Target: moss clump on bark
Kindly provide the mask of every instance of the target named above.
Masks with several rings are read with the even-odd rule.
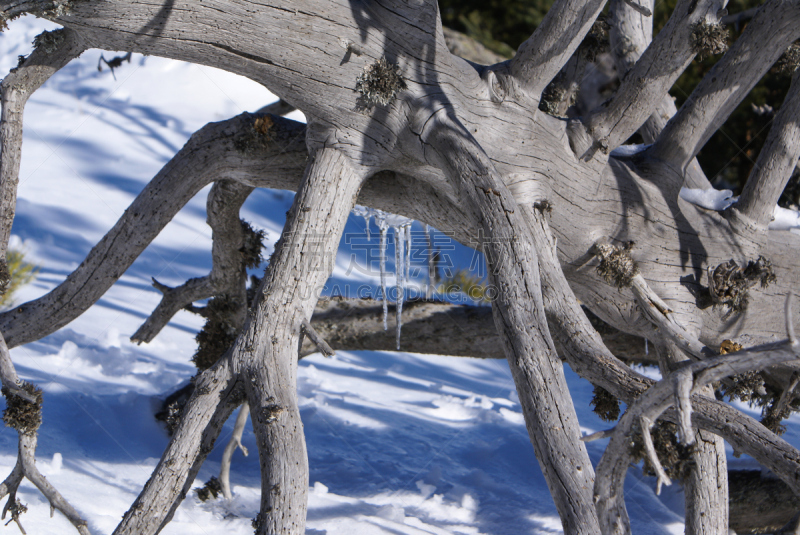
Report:
[[[727,28],[721,24],[717,23],[710,23],[704,19],[693,26],[691,35],[692,43],[692,49],[697,55],[700,60],[712,56],[724,53],[728,48],[728,40],[729,34]]]
[[[734,312],[742,312],[746,310],[749,303],[749,289],[758,283],[762,288],[766,288],[777,280],[770,261],[761,255],[756,261],[749,261],[746,267],[740,267],[733,259],[717,266],[709,275],[709,289],[714,305],[726,305]]]
[[[217,361],[232,345],[236,339],[238,330],[229,322],[237,310],[237,305],[225,296],[212,298],[203,310],[206,317],[206,323],[196,337],[198,348],[192,359],[199,371],[203,371],[214,365]]]
[[[609,38],[608,34],[610,27],[608,23],[601,19],[597,19],[594,23],[578,49],[578,53],[586,60],[590,62],[595,62],[598,56],[609,49]]]
[[[0,260],[0,295],[4,295],[8,291],[11,284],[12,278],[8,265],[8,263],[4,260]]]
[[[59,29],[60,30],[48,31],[44,31],[36,36],[33,41],[34,47],[43,51],[48,54],[50,54],[56,51],[65,38],[65,30]]]
[[[781,74],[788,74],[790,77],[800,65],[800,44],[796,42],[789,46],[788,48],[777,61],[774,67],[775,71]]]
[[[263,240],[266,238],[266,232],[262,230],[255,230],[246,220],[241,220],[243,239],[243,244],[239,251],[242,257],[243,265],[247,268],[257,268],[263,261],[262,253],[264,246]]]
[[[257,153],[265,149],[276,134],[276,127],[274,119],[268,114],[255,117],[248,127],[244,127],[237,134],[233,141],[234,149],[243,154],[252,155]]]
[[[605,421],[615,421],[619,418],[620,412],[620,402],[611,393],[599,386],[594,386],[594,394],[591,403],[593,410],[599,417]]]
[[[682,444],[677,440],[677,426],[669,422],[659,421],[650,429],[655,451],[659,460],[667,475],[672,479],[684,481],[690,474],[695,463],[692,457],[693,447]],[[643,473],[650,476],[655,476],[656,472],[646,456],[641,430],[636,428],[631,439],[631,452],[637,462],[644,460]]]
[[[567,116],[560,112],[561,104],[568,99],[567,109],[571,106],[575,104],[577,97],[577,91],[569,92],[563,85],[564,74],[561,73],[545,88],[538,106],[540,110],[551,115],[563,118]]]
[[[222,491],[221,483],[216,477],[212,476],[205,484],[203,487],[199,487],[194,489],[199,499],[204,502],[210,499],[216,499]]]
[[[623,248],[607,244],[599,244],[594,247],[593,253],[600,258],[600,262],[596,269],[606,282],[620,289],[631,285],[632,280],[639,272],[638,266],[632,258],[630,251],[632,247],[631,242]]]
[[[15,394],[11,393],[8,389],[4,387],[0,390],[5,397],[7,406],[3,413],[3,420],[6,425],[15,429],[21,433],[30,434],[35,433],[41,424],[42,418],[41,411],[42,395],[42,391],[31,383],[22,382],[20,388],[32,396],[36,402],[30,402]]]
[[[729,377],[727,382],[720,384],[719,391],[722,396],[726,397],[730,400],[739,400],[747,402],[759,402],[767,393],[763,377],[757,372],[753,371],[735,375]]]
[[[364,109],[369,109],[377,105],[387,105],[394,99],[399,91],[406,89],[406,84],[399,72],[399,65],[388,62],[383,56],[381,59],[366,67],[358,78],[356,84],[356,91],[360,93],[359,104]]]

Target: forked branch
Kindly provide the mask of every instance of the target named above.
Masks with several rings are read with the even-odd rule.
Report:
[[[763,4],[740,37],[723,57],[702,80],[650,149],[650,155],[670,163],[674,168],[683,169],[697,153],[792,42],[800,36],[800,5],[796,2],[786,2],[782,0],[770,0]]]
[[[628,517],[624,502],[623,480],[633,456],[627,444],[637,422],[653,422],[668,408],[674,404],[678,405],[679,419],[682,423],[682,442],[694,436],[688,423],[691,407],[690,394],[705,385],[731,375],[741,373],[800,358],[800,345],[790,329],[788,340],[717,357],[690,365],[673,374],[679,376],[678,380],[666,378],[655,385],[631,404],[628,410],[614,430],[612,437],[598,466],[595,487],[598,514],[604,535],[615,533],[630,533]],[[787,325],[791,324],[790,310],[787,303]],[[649,432],[645,425],[640,431],[644,434]],[[792,474],[780,474],[785,478]],[[661,478],[659,483],[667,483]]]
[[[623,80],[639,60],[652,41],[652,17],[645,16],[627,0],[613,0],[610,16],[608,22],[610,27],[609,34],[610,45],[619,78]],[[677,111],[673,97],[667,92],[638,131],[647,145],[653,143],[663,129],[667,122]],[[686,171],[684,180],[687,187],[698,189],[709,189],[711,185],[696,159],[693,159]],[[654,2],[648,0],[644,3],[652,10]]]
[[[257,186],[252,182],[267,175],[270,186],[295,190],[307,156],[304,141],[304,126],[294,122],[276,118],[268,142],[262,143],[254,131],[255,115],[243,114],[230,120],[206,125],[193,135],[186,144],[147,185],[113,227],[66,280],[46,295],[0,314],[0,329],[5,335],[10,348],[39,339],[66,325],[95,303],[118,279],[186,203],[204,187],[215,180],[234,179],[248,186]]]
[[[170,288],[153,279],[153,284],[163,295],[161,302],[144,323],[130,339],[135,343],[150,342],[161,331],[177,312],[194,302],[218,295],[227,297],[242,318],[234,323],[242,324],[247,303],[244,287],[244,242],[246,238],[239,216],[240,208],[254,188],[227,180],[221,180],[214,184],[207,200],[207,221],[212,230],[212,270],[208,276],[191,279],[177,288]]]
[[[697,53],[692,37],[696,24],[718,24],[717,12],[722,8],[721,0],[680,0],[667,24],[642,54],[634,66],[630,69],[613,97],[588,115],[582,123],[591,141],[591,145],[584,150],[582,142],[572,141],[577,156],[587,159],[592,157],[596,151],[607,153],[620,145],[640,128],[667,94],[669,90]]]

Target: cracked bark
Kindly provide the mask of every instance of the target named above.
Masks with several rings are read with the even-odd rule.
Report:
[[[214,0],[198,5],[179,0],[166,10],[160,5],[107,0],[101,4],[76,2],[69,13],[52,17],[81,33],[90,46],[137,51],[214,65],[258,80],[305,113],[314,127],[308,130],[282,121],[267,144],[252,143],[253,115],[206,127],[168,164],[78,270],[51,294],[0,316],[10,346],[32,340],[66,324],[99,298],[190,196],[212,180],[232,180],[245,187],[270,185],[295,189],[306,163],[305,134],[313,159],[298,197],[310,200],[295,206],[277,255],[245,332],[224,359],[201,377],[201,393],[192,398],[186,418],[152,478],[117,532],[156,533],[169,519],[224,420],[246,393],[250,403],[263,466],[260,532],[301,532],[307,482],[294,385],[298,337],[317,300],[312,296],[298,303],[297,296],[327,276],[326,267],[303,272],[314,245],[294,231],[323,230],[322,248],[331,251],[364,177],[371,177],[359,202],[421,219],[467,243],[483,245],[493,261],[515,260],[492,275],[502,290],[493,310],[524,407],[529,430],[545,427],[547,436],[531,436],[568,532],[597,532],[586,489],[592,478],[578,434],[547,324],[548,319],[575,371],[630,403],[651,384],[614,358],[579,309],[578,299],[613,327],[652,339],[655,330],[629,289],[608,288],[592,268],[588,251],[598,241],[634,243],[643,279],[679,316],[701,346],[711,347],[734,333],[752,333],[748,346],[778,339],[776,302],[800,281],[794,262],[800,239],[786,232],[741,238],[727,219],[681,202],[677,194],[684,180],[674,158],[658,161],[656,152],[696,110],[696,102],[678,112],[650,150],[634,156],[599,156],[580,162],[572,151],[583,142],[590,148],[606,137],[608,150],[656,109],[667,89],[637,90],[635,81],[648,79],[650,56],[641,56],[609,109],[619,111],[624,93],[634,96],[635,117],[621,122],[599,110],[592,117],[592,132],[536,112],[541,89],[562,68],[602,7],[602,2],[560,1],[512,62],[481,68],[447,53],[434,1],[363,3],[356,14],[349,5],[311,0],[303,12],[268,8],[254,11]],[[739,412],[716,401],[693,396],[693,424],[725,436],[736,449],[752,455],[797,490],[800,453]],[[771,289],[754,292],[748,313],[729,321],[721,311],[700,306],[706,269],[734,257],[742,263],[757,253],[771,257],[779,280]],[[406,87],[387,98],[390,104],[364,108],[364,95],[353,90],[364,69],[386,55],[395,63]],[[743,40],[733,58],[746,52],[763,62],[764,17],[782,15],[786,24],[772,40],[779,43],[793,35],[794,4],[773,0],[749,24],[762,32]],[[712,102],[703,121],[727,116],[731,102]],[[0,2],[6,16],[43,6]],[[685,42],[659,43],[677,54],[671,63],[684,61]],[[550,234],[535,206],[551,206]],[[729,65],[723,84],[733,84],[741,74],[725,58]],[[657,79],[664,85],[681,67],[672,64]],[[673,18],[697,17],[682,3]],[[342,42],[359,43],[359,55],[343,49]],[[685,19],[665,38],[685,33]],[[219,404],[206,401],[209,391],[223,396]],[[329,183],[322,179],[328,170],[336,176]],[[172,473],[175,462],[182,468],[179,477]],[[678,420],[676,410],[664,416]]]

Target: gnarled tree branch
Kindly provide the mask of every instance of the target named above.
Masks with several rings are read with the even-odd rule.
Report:
[[[693,44],[692,34],[697,23],[718,23],[717,13],[722,7],[721,0],[683,0],[677,4],[667,24],[659,33],[622,80],[620,87],[611,99],[590,113],[583,121],[583,125],[591,141],[591,146],[583,151],[579,147],[579,143],[573,142],[573,148],[579,157],[590,158],[597,150],[607,153],[620,145],[631,135],[638,130],[667,94],[669,90],[694,57],[697,51]]]
[[[727,118],[746,95],[793,41],[800,37],[800,7],[796,3],[779,0],[771,0],[762,5],[741,36],[724,56],[701,81],[676,115],[669,122],[650,150],[650,156],[669,162],[676,169],[683,169]]]

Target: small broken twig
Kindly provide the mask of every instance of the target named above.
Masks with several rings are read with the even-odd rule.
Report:
[[[309,319],[304,319],[301,329],[301,333],[307,335],[325,357],[331,357],[335,355],[334,351],[330,346],[316,331],[308,320]]]

